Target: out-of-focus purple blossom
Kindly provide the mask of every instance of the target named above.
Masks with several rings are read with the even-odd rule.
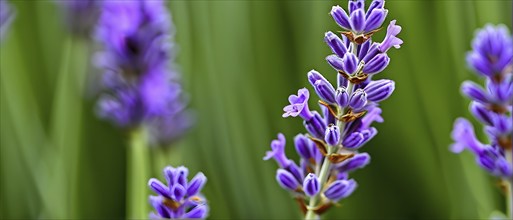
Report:
[[[8,3],[7,0],[0,0],[0,42],[2,41],[11,23],[14,16],[14,12],[12,8]]]
[[[97,0],[58,0],[57,3],[62,7],[65,18],[66,24],[71,32],[77,36],[90,37],[92,32],[93,31],[99,16],[102,2]]]
[[[97,54],[97,66],[105,71],[103,82],[105,91],[98,103],[98,112],[101,117],[112,121],[119,126],[127,128],[144,125],[148,127],[152,134],[152,143],[165,144],[174,141],[186,130],[191,126],[190,114],[185,111],[186,104],[179,81],[179,76],[175,69],[168,66],[169,61],[174,58],[173,47],[171,41],[173,34],[171,19],[163,1],[102,1],[102,10],[95,36],[98,41],[103,45],[104,50]],[[74,9],[82,9],[94,6],[96,1],[86,1],[82,3],[77,3],[73,1],[65,4]]]
[[[383,122],[379,103],[390,97],[396,86],[392,80],[373,80],[372,77],[386,68],[390,61],[387,51],[390,47],[398,47],[402,42],[397,36],[401,29],[393,20],[382,43],[373,42],[372,35],[379,30],[387,14],[383,0],[373,0],[366,12],[363,0],[349,1],[349,2],[347,12],[339,6],[333,6],[331,13],[337,24],[345,29],[340,36],[332,32],[325,32],[324,40],[333,53],[325,58],[328,64],[336,70],[337,76],[336,86],[320,73],[314,70],[308,71],[307,78],[319,98],[318,102],[322,115],[308,107],[309,93],[305,88],[299,90],[297,95],[290,95],[289,100],[290,105],[285,106],[283,117],[301,117],[308,134],[298,134],[294,139],[295,150],[300,157],[299,164],[285,156],[285,136],[278,134],[278,140],[272,140],[271,148],[263,159],[275,158],[280,168],[275,177],[280,186],[294,195],[305,213],[307,219],[315,218],[315,214],[321,214],[333,204],[351,195],[358,185],[353,179],[348,180],[350,172],[365,167],[370,161],[370,154],[358,152],[362,147],[376,136],[378,132],[371,124],[375,122]],[[312,210],[323,210],[314,214]],[[490,130],[491,134],[499,131]]]
[[[513,166],[512,161],[508,161],[506,155],[511,153],[512,145],[513,121],[511,120],[512,112],[513,93],[512,70],[512,59],[513,53],[511,36],[505,26],[501,25],[495,27],[491,25],[486,25],[483,29],[478,31],[472,43],[472,51],[467,54],[467,63],[481,76],[485,76],[485,88],[471,81],[464,81],[460,89],[464,95],[472,100],[469,109],[473,116],[483,125],[489,140],[486,144],[478,140],[474,132],[474,128],[470,122],[463,118],[458,118],[454,124],[452,135],[454,142],[451,146],[451,150],[456,153],[460,153],[465,149],[469,149],[476,157],[477,164],[486,170],[491,174],[512,181],[513,175]]]
[[[157,196],[150,195],[149,200],[150,204],[154,207],[156,212],[150,213],[150,219],[203,219],[207,217],[209,209],[206,200],[200,193],[205,184],[207,179],[203,173],[197,173],[189,182],[187,179],[188,173],[188,169],[182,166],[176,168],[169,166],[164,169],[164,174],[167,184],[165,184],[154,178],[150,179],[148,183],[149,188],[157,194]]]
[[[512,69],[513,47],[512,38],[506,26],[502,25],[495,26],[488,24],[482,29],[478,31],[472,43],[472,51],[467,54],[467,62],[471,68],[472,68],[478,73],[486,77],[492,77],[503,74],[507,72],[511,73]]]

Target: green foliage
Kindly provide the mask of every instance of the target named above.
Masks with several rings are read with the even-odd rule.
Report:
[[[176,27],[179,68],[183,74],[184,88],[190,94],[191,106],[197,117],[196,127],[171,150],[151,149],[152,176],[162,179],[161,169],[165,164],[189,166],[192,174],[202,170],[209,179],[204,191],[211,207],[210,218],[300,218],[300,212],[294,201],[274,181],[276,165],[261,159],[278,132],[283,132],[289,139],[287,154],[296,158],[291,142],[294,135],[304,130],[299,119],[282,119],[281,115],[288,96],[303,87],[310,88],[305,75],[311,68],[332,76],[329,80],[334,82],[336,74],[323,59],[330,53],[323,41],[324,32],[339,30],[328,14],[333,4],[346,5],[345,1],[170,1],[169,5]],[[0,151],[0,217],[4,219],[45,217],[50,218],[118,218],[126,215],[127,163],[128,135],[95,117],[94,109],[95,93],[93,83],[98,71],[90,66],[95,44],[72,38],[65,29],[57,7],[53,1],[11,1],[18,12],[5,41],[0,44]],[[397,19],[404,31],[399,35],[405,43],[400,50],[390,52],[391,62],[389,69],[377,76],[396,80],[396,93],[383,104],[385,123],[378,125],[379,135],[363,149],[372,155],[372,162],[366,169],[353,173],[360,185],[356,193],[328,213],[328,218],[403,219],[464,218],[486,218],[495,210],[504,210],[503,199],[493,179],[476,166],[470,154],[454,155],[448,151],[453,120],[459,116],[467,116],[467,101],[459,94],[459,85],[464,79],[475,78],[465,65],[464,56],[469,49],[474,30],[488,23],[504,23],[511,28],[511,1],[387,1],[388,19]]]

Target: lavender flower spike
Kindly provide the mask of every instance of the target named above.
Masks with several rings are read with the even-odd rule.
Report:
[[[355,191],[357,184],[353,179],[348,180],[350,173],[364,167],[370,163],[370,155],[359,151],[364,145],[373,139],[379,131],[371,125],[375,122],[383,122],[379,103],[389,98],[395,89],[395,83],[391,80],[372,80],[373,76],[386,68],[390,61],[387,51],[391,46],[398,47],[403,42],[397,37],[401,28],[393,21],[388,29],[386,37],[382,44],[371,41],[372,35],[378,31],[388,12],[384,7],[384,0],[374,0],[365,12],[364,0],[349,1],[347,12],[339,6],[333,6],[331,14],[337,24],[346,30],[341,36],[331,32],[325,33],[324,40],[333,53],[325,58],[328,64],[336,70],[337,83],[335,88],[321,73],[314,70],[309,71],[307,75],[308,80],[317,95],[322,115],[308,107],[309,91],[303,88],[289,98],[289,104],[284,109],[283,117],[301,117],[307,133],[295,135],[294,141],[295,149],[300,158],[298,164],[285,156],[286,143],[283,134],[278,134],[278,139],[271,142],[272,150],[267,152],[264,161],[273,158],[277,161],[279,168],[276,174],[276,179],[279,185],[295,197],[304,213],[305,219],[317,219],[335,203],[347,198]],[[505,124],[503,120],[495,119],[502,129],[490,130],[493,134],[501,134],[512,126]],[[500,94],[507,90],[501,87],[493,90]],[[493,158],[493,154],[488,154],[487,160]]]
[[[6,0],[0,0],[0,41],[3,40],[7,30],[14,16],[14,14],[13,10]]]
[[[454,142],[451,146],[451,150],[455,153],[460,153],[466,149],[475,155],[476,163],[490,174],[499,178],[503,185],[508,187],[506,195],[510,201],[513,197],[513,163],[512,159],[513,133],[512,109],[513,99],[513,68],[512,63],[513,52],[512,37],[504,25],[493,26],[487,25],[482,29],[478,31],[472,43],[472,51],[467,54],[467,63],[478,75],[485,78],[484,89],[476,83],[469,81],[463,82],[461,88],[462,94],[471,99],[470,112],[482,125],[488,138],[486,142],[478,140],[472,125],[467,119],[461,118],[456,119],[451,136]],[[513,214],[513,208],[509,202],[508,212]]]
[[[104,50],[96,55],[97,66],[104,70],[103,78],[104,94],[100,98],[98,105],[98,115],[113,122],[120,127],[127,128],[146,126],[154,130],[153,143],[170,142],[191,126],[190,115],[184,112],[186,104],[183,98],[178,72],[168,66],[169,60],[173,58],[173,45],[169,43],[173,32],[170,14],[161,0],[153,1],[102,1],[102,12],[95,35],[96,39],[103,45]]]
[[[473,100],[470,105],[470,110],[474,117],[483,124],[490,142],[486,144],[482,144],[475,136],[472,125],[466,119],[460,118],[455,122],[452,136],[455,143],[451,146],[454,152],[459,153],[464,149],[468,149],[476,155],[476,159],[479,165],[492,174],[512,181],[513,175],[511,171],[513,168],[512,162],[507,163],[507,154],[511,155],[513,124],[511,120],[511,116],[513,89],[511,65],[512,52],[511,43],[512,45],[511,36],[503,25],[494,27],[492,25],[488,25],[477,33],[472,45],[473,49],[466,58],[470,66],[476,70],[479,75],[486,77],[485,89],[475,83],[468,81],[463,82],[461,89],[464,95]]]
[[[188,169],[182,166],[176,168],[169,166],[164,169],[164,175],[167,181],[167,185],[154,178],[150,179],[148,183],[149,188],[157,194],[157,196],[151,195],[149,198],[150,204],[155,208],[156,212],[150,213],[150,219],[205,219],[208,214],[208,206],[204,197],[199,193],[205,184],[207,180],[204,174],[200,172],[193,177],[190,181],[187,181]]]

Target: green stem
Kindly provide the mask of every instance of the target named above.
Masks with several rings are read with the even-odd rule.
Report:
[[[506,188],[506,196],[507,214],[509,218],[509,219],[513,219],[513,178],[510,178],[505,181],[507,185]],[[507,160],[508,160],[509,164],[513,164],[513,152],[512,150],[508,150],[505,152],[506,156]]]
[[[130,134],[130,143],[127,155],[128,156],[127,175],[127,210],[127,219],[146,219],[148,214],[147,205],[148,198],[147,197],[147,182],[149,178],[149,150],[147,144],[147,137],[145,131],[142,127],[140,127],[133,130]]]
[[[320,192],[318,195],[310,199],[308,210],[305,216],[305,219],[309,220],[313,219],[317,219],[319,217],[315,213],[313,209],[317,206],[317,201],[318,201],[320,197]],[[324,186],[328,178],[329,169],[331,164],[329,160],[325,158],[321,168],[319,176],[320,186]],[[328,146],[328,155],[332,153],[333,153],[333,148],[332,146]]]

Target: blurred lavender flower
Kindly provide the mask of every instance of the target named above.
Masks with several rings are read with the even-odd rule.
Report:
[[[106,91],[98,103],[98,112],[100,117],[108,119],[122,127],[128,128],[143,125],[149,126],[154,143],[169,142],[175,139],[191,125],[190,115],[185,111],[185,104],[177,72],[168,66],[169,61],[173,59],[173,45],[169,43],[173,33],[171,19],[163,1],[105,1],[102,5],[102,12],[96,34],[96,38],[103,44],[104,50],[96,56],[97,65],[104,69],[103,81]]]
[[[149,188],[157,194],[157,196],[150,195],[149,200],[150,204],[155,208],[156,212],[150,213],[150,218],[153,219],[203,219],[207,217],[208,213],[208,206],[204,197],[200,193],[207,180],[204,174],[200,172],[193,177],[190,181],[187,180],[188,172],[188,168],[181,166],[176,168],[169,166],[164,169],[164,175],[167,181],[167,185],[154,178],[150,179],[148,183]]]
[[[14,16],[14,14],[13,10],[6,0],[0,0],[0,41],[3,40],[3,39],[10,24]]]
[[[324,40],[334,53],[325,59],[337,72],[337,83],[336,87],[317,71],[313,70],[306,75],[318,97],[322,115],[316,111],[311,111],[307,104],[311,94],[304,88],[298,90],[298,94],[289,96],[290,105],[285,106],[283,117],[301,117],[308,134],[298,134],[294,140],[295,148],[300,157],[299,164],[285,156],[286,141],[284,135],[280,133],[277,140],[273,140],[271,144],[272,150],[267,152],[263,160],[275,159],[280,167],[277,172],[276,179],[281,187],[289,191],[297,200],[307,219],[312,219],[328,210],[333,204],[351,195],[357,187],[356,181],[348,177],[350,172],[365,167],[370,161],[370,156],[366,153],[360,153],[359,149],[377,134],[377,130],[370,125],[374,122],[383,122],[379,103],[390,97],[396,86],[392,80],[372,80],[372,76],[384,70],[390,61],[387,52],[391,47],[399,48],[403,41],[396,37],[402,29],[393,20],[388,27],[386,36],[382,43],[372,42],[372,34],[378,31],[387,14],[383,0],[374,0],[365,12],[363,0],[349,1],[349,14],[338,6],[333,7],[331,14],[337,23],[347,31],[338,36],[332,32],[326,32]]]
[[[101,1],[97,0],[57,0],[57,3],[62,7],[65,18],[66,24],[68,28],[74,35],[84,37],[90,37],[91,34],[95,26],[99,16],[100,15]]]
[[[452,152],[459,153],[468,148],[476,157],[476,162],[483,168],[493,175],[512,181],[513,175],[513,167],[511,159],[513,124],[511,119],[513,98],[513,81],[512,66],[513,48],[512,37],[504,25],[495,26],[487,25],[484,28],[478,31],[475,38],[472,43],[473,50],[467,54],[467,61],[470,67],[474,70],[481,76],[485,77],[485,89],[472,81],[464,81],[461,88],[463,94],[473,100],[470,105],[470,111],[476,119],[484,125],[484,129],[490,141],[486,144],[479,141],[476,136],[472,124],[467,120],[463,118],[459,118],[455,121],[452,133],[452,137],[455,142],[451,147]]]

